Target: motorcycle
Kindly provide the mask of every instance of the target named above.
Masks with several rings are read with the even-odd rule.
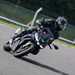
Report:
[[[48,45],[50,48],[51,49],[50,43],[51,44],[52,43],[51,39],[48,38],[46,41],[46,43],[44,43],[44,39],[40,39],[40,41],[39,42],[36,40],[39,40],[37,37],[39,37],[39,32],[37,31],[38,32],[35,31],[30,32],[32,33],[28,33],[23,36],[15,38],[13,41],[13,42],[11,45],[9,41],[6,43],[5,44],[3,47],[4,47],[4,50],[8,51],[13,55],[16,57],[27,55],[30,53],[35,55],[38,54],[41,49],[46,47]],[[41,8],[37,10],[32,21],[31,26],[32,27],[33,27],[35,20],[38,14],[42,9],[43,8]],[[55,49],[59,49],[58,48],[55,44],[54,47]],[[43,35],[45,33],[46,33],[46,29],[43,33],[42,31]],[[41,44],[40,45],[40,43],[41,43]],[[45,34],[45,35],[46,35],[46,34]]]

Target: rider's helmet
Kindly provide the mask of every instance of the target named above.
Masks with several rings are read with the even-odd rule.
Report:
[[[67,27],[68,23],[66,19],[64,17],[59,16],[59,18],[58,16],[56,20],[56,24],[58,24],[61,29],[62,30],[63,30]]]

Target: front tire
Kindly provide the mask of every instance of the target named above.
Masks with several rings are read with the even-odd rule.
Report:
[[[13,53],[14,56],[16,57],[25,56],[23,55],[28,55],[30,52],[32,48],[33,50],[33,46],[34,47],[32,42],[30,41],[27,42],[23,45],[20,46],[19,49],[15,50]]]

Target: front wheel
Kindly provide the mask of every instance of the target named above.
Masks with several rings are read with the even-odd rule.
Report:
[[[18,49],[13,52],[13,54],[15,57],[22,56],[29,54],[31,50],[32,50],[34,46],[32,42],[31,41],[27,41],[25,44],[21,45]]]

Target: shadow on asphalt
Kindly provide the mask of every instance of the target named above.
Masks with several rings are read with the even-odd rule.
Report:
[[[31,59],[26,57],[17,57],[17,58],[27,62],[38,66],[42,68],[48,69],[49,70],[60,74],[61,75],[69,75],[69,74],[61,71],[52,67],[41,63]]]

